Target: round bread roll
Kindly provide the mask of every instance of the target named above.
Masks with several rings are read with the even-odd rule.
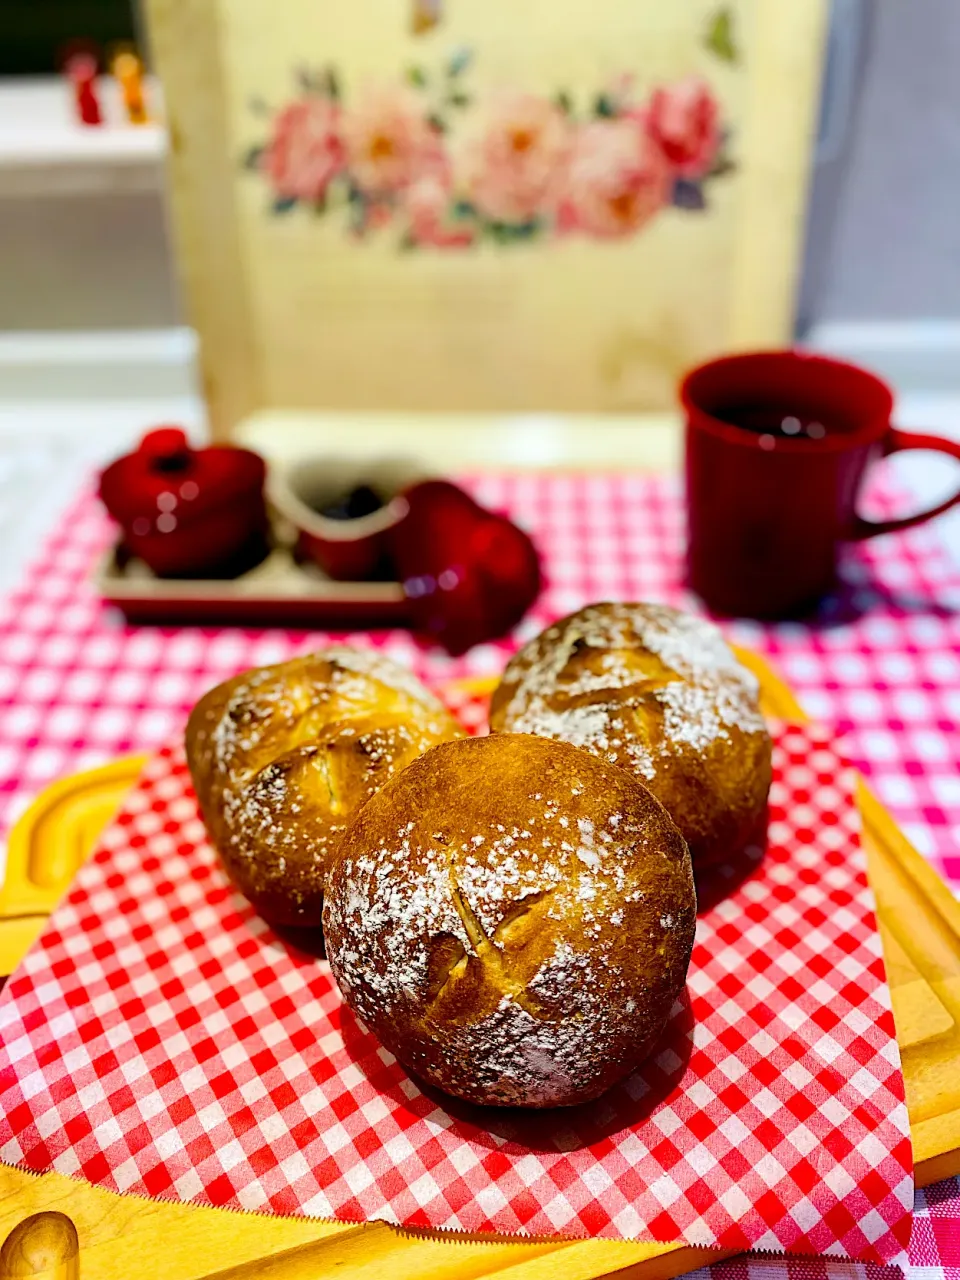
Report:
[[[665,806],[687,840],[695,867],[709,865],[737,852],[761,831],[771,777],[771,740],[759,707],[757,678],[737,661],[715,625],[660,604],[600,603],[563,618],[528,643],[512,658],[492,699],[490,719],[492,730],[531,733],[566,741],[634,773]]]
[[[210,690],[193,709],[186,730],[187,759],[205,823],[229,877],[267,921],[280,926],[319,927],[324,883],[341,837],[354,814],[385,781],[429,748],[463,734],[448,710],[407,671],[374,652],[334,647],[286,662],[248,671]]]
[[[681,835],[657,800],[627,773],[566,744],[526,735],[496,735],[448,743],[428,752],[390,782],[365,806],[347,832],[328,882],[324,914],[327,954],[345,1000],[396,1057],[420,1077],[452,1095],[476,1103],[537,1108],[572,1105],[595,1098],[640,1063],[654,1045],[684,984],[693,942],[696,904],[689,853]]]

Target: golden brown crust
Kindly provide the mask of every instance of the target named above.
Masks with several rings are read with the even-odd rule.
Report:
[[[661,800],[687,839],[695,865],[707,865],[734,853],[762,827],[771,775],[771,740],[759,709],[757,680],[736,659],[713,624],[662,605],[632,603],[592,605],[553,624],[512,657],[491,702],[492,730],[535,733],[570,742],[635,774]]]
[[[247,671],[207,692],[193,710],[186,731],[187,758],[206,825],[229,876],[266,919],[275,924],[316,928],[320,923],[324,880],[347,824],[362,804],[391,776],[427,749],[462,734],[453,717],[411,674],[373,652],[336,647],[273,666]]]
[[[694,936],[696,904],[688,849],[662,805],[628,773],[567,745],[528,735],[502,734],[454,742],[429,751],[383,787],[352,823],[328,881],[323,920],[329,960],[345,1000],[399,1060],[435,1086],[471,1102],[536,1107],[569,1105],[593,1099],[631,1070],[651,1051],[684,984]]]

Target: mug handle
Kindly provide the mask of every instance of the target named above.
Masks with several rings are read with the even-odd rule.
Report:
[[[882,534],[903,530],[928,520],[950,509],[960,501],[960,488],[954,495],[928,510],[902,517],[881,521],[871,521],[856,515],[850,536],[856,540],[862,540]],[[903,432],[892,427],[883,440],[883,457],[894,453],[909,450],[928,450],[942,452],[960,461],[960,443],[936,436]]]

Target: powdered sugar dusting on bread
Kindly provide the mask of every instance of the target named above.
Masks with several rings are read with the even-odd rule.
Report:
[[[714,624],[663,605],[623,603],[591,606],[553,625],[519,652],[509,663],[502,685],[509,696],[495,717],[497,728],[562,739],[629,768],[647,780],[656,778],[659,759],[688,751],[701,753],[731,737],[731,729],[744,734],[766,733],[758,702],[758,681],[738,662]]]
[[[411,847],[410,839],[404,835],[393,848],[385,846],[351,864],[344,881],[346,888],[335,909],[337,924],[348,929],[351,940],[338,955],[338,981],[345,997],[349,999],[353,985],[352,975],[359,971],[384,1005],[419,997],[428,982],[429,952],[423,939],[447,935],[456,939],[465,950],[470,941],[449,894],[449,871],[442,859],[429,862],[417,876],[409,876]],[[383,938],[383,960],[373,961],[369,946],[376,938]]]
[[[211,734],[216,768],[223,773],[235,773],[239,766],[249,776],[262,765],[255,754],[277,725],[290,736],[300,727],[310,737],[332,719],[343,719],[370,714],[388,689],[424,712],[435,714],[438,737],[448,716],[443,704],[418,681],[413,674],[375,650],[333,646],[281,664],[252,670],[236,682]]]
[[[746,676],[756,692],[758,685],[752,673],[746,672],[726,643],[720,630],[708,620],[662,605],[626,605],[621,605],[623,623],[633,626],[643,646],[655,654],[668,666],[691,679],[702,678],[709,673]]]
[[[428,748],[461,734],[445,707],[412,674],[375,651],[335,646],[279,664],[247,672],[208,694],[195,709],[187,739],[190,765],[208,826],[230,875],[269,919],[283,901],[287,923],[318,924],[323,881],[352,813],[398,770]]]
[[[597,1017],[595,1007],[587,1017],[570,1020],[561,1036],[554,1025],[537,1018],[505,995],[495,1011],[467,1029],[454,1028],[450,1040],[450,1052],[475,1057],[480,1045],[482,1054],[477,1082],[487,1090],[487,1101],[499,1104],[544,1107],[563,1105],[575,1090],[584,1073],[584,1064],[609,1050],[612,1037],[604,1019]],[[559,985],[582,994],[584,988],[577,987],[576,978],[583,969],[571,963],[566,970],[570,980]],[[561,970],[568,956],[561,952],[554,970]]]
[[[669,885],[666,907],[692,942],[694,905],[687,853],[661,808],[624,774],[567,748],[511,734],[443,746],[416,762],[367,805],[349,833],[329,884],[323,919],[330,962],[347,1002],[408,1066],[447,1088],[476,1101],[542,1106],[577,1100],[621,1060],[641,1051],[656,1022],[657,996],[636,974],[640,956],[658,955],[669,933],[650,897],[653,884]],[[503,758],[502,785],[482,770],[473,786],[469,771],[478,754]],[[566,774],[543,766],[558,753]],[[414,1028],[405,1044],[399,1029]]]
[[[663,723],[664,735],[672,744],[689,747],[692,751],[703,753],[719,740],[730,740],[730,728],[735,727],[749,732],[749,712],[745,713],[739,698],[725,686],[709,689],[697,684],[673,682],[655,692],[655,698],[663,709]],[[757,713],[754,731],[762,731],[763,725]]]
[[[657,775],[654,755],[649,747],[624,720],[624,704],[604,702],[555,710],[547,707],[539,700],[535,700],[528,708],[503,727],[513,732],[524,733],[565,741],[613,763],[629,763],[630,768],[641,777],[651,780]]]
[[[439,712],[445,711],[441,701],[420,682],[412,671],[393,661],[380,651],[372,648],[353,648],[346,646],[330,646],[320,652],[322,656],[345,669],[378,681],[416,701]]]

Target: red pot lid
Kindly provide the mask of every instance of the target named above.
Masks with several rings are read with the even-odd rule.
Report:
[[[529,536],[506,518],[485,509],[455,485],[442,481],[427,481],[405,490],[409,513],[390,533],[390,546],[417,628],[456,655],[476,644],[502,637],[516,625],[539,594],[542,582],[538,554]]]
[[[99,495],[111,516],[127,529],[140,520],[154,521],[164,514],[174,515],[180,525],[207,515],[225,504],[243,499],[262,490],[266,471],[263,459],[255,452],[230,446],[214,446],[192,449],[183,430],[172,426],[162,426],[146,433],[135,451],[118,459],[105,469],[100,478]]]

